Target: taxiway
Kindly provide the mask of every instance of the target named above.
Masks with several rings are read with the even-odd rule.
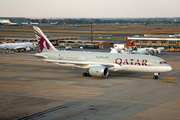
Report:
[[[152,120],[160,119],[167,120],[171,119],[175,120],[179,120],[180,116],[180,89],[179,85],[180,79],[180,52],[164,52],[157,56],[164,59],[172,66],[173,70],[170,72],[160,74],[159,79],[154,81],[152,73],[118,72],[111,72],[107,78],[85,77],[81,76],[84,70],[77,68],[69,68],[60,66],[50,63],[39,62],[23,60],[13,60],[16,59],[24,59],[39,60],[30,55],[20,54],[10,54],[0,53],[0,119],[10,120],[12,119],[21,120],[52,120],[106,120],[118,120],[122,119],[125,120],[154,119]],[[35,52],[29,52],[33,54]]]

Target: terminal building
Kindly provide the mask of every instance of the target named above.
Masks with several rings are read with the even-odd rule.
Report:
[[[149,47],[157,48],[161,47],[161,48],[163,47],[165,49],[172,49],[176,51],[176,50],[179,51],[180,49],[180,38],[176,38],[164,37],[165,38],[159,37],[126,37],[126,44],[129,45],[130,45],[130,41],[131,41],[135,42],[136,46],[140,48]]]
[[[89,45],[91,44],[91,40],[80,40],[79,37],[75,37],[69,36],[70,37],[66,36],[68,37],[50,37],[48,38],[53,45],[57,47],[59,46],[64,47],[68,46],[75,47],[79,47],[86,44],[86,45],[88,44]],[[0,42],[32,42],[36,44],[38,47],[38,43],[36,38],[0,38]],[[95,46],[98,45],[100,49],[101,48],[109,48],[109,44],[110,46],[109,42],[103,41],[93,41],[93,43]]]
[[[127,46],[131,46],[131,41],[133,41],[136,45],[136,46],[140,48],[150,47],[157,48],[161,48],[159,47],[169,50],[180,51],[180,38],[162,37],[139,37],[135,36],[137,37],[126,37],[126,43]],[[79,37],[65,36],[67,37],[52,37],[48,38],[53,45],[57,47],[59,46],[64,47],[69,46],[73,47],[77,47],[81,46],[85,44],[91,44],[91,41],[89,40],[80,40]],[[0,42],[32,42],[38,45],[36,38],[0,38]],[[122,45],[122,42],[123,41],[118,40],[114,43],[111,41],[103,41],[93,40],[93,44],[95,45],[99,45],[99,48],[108,48],[113,47],[113,44],[119,44],[120,41]],[[125,42],[125,41],[123,42],[124,44]]]

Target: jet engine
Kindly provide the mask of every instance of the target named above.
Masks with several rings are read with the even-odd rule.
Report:
[[[158,54],[160,54],[160,50],[157,49],[156,52]]]
[[[29,51],[30,51],[30,48],[28,47],[24,50]]]
[[[151,50],[150,53],[152,55],[154,55],[155,51],[153,50]]]
[[[107,77],[109,73],[109,71],[107,67],[103,66],[93,66],[89,68],[89,73],[91,76],[102,77]]]

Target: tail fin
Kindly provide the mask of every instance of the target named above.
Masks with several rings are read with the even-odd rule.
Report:
[[[137,47],[135,46],[133,50],[136,51],[137,51]]]
[[[35,26],[33,26],[34,31],[39,45],[41,52],[52,51],[57,51],[57,50],[51,43],[41,30],[39,27]]]
[[[132,40],[131,42],[131,46],[132,50],[137,50],[137,48],[134,42]]]

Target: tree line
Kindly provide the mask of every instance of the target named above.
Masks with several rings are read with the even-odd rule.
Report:
[[[50,23],[54,22],[55,24],[55,22],[60,25],[61,24],[91,24],[91,22],[94,23],[98,24],[117,23],[121,24],[126,23],[131,23],[134,24],[132,23],[146,24],[144,25],[151,24],[162,24],[160,23],[167,24],[180,24],[180,19],[174,20],[173,18],[171,19],[161,18],[151,19],[153,18],[145,19],[147,18],[137,19],[72,19],[68,18],[70,19],[34,19],[30,20],[33,22],[44,23]]]
[[[180,24],[180,18],[97,18],[93,19],[89,18],[84,18],[76,19],[72,18],[60,19],[34,19],[18,17],[0,17],[0,20],[4,19],[8,19],[13,23],[17,23],[19,24],[27,22],[29,23],[30,21],[36,23],[45,24],[49,24],[53,23],[61,25],[62,24],[91,24],[92,21],[92,23],[101,24],[117,23],[120,24],[131,24],[135,23],[148,25],[149,24],[162,24],[160,23],[167,24]]]

